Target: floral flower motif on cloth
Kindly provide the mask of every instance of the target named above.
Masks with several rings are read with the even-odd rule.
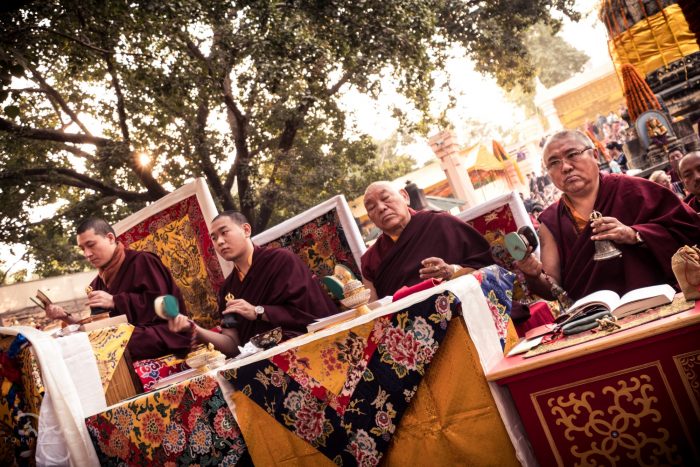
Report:
[[[133,362],[133,366],[136,374],[139,378],[145,392],[150,391],[161,379],[185,370],[189,368],[183,359],[178,358],[173,355],[169,355],[154,359],[146,359]]]
[[[354,258],[338,215],[337,209],[332,209],[307,223],[278,238],[266,244],[270,247],[282,247],[290,250],[299,256],[316,276],[321,277],[333,274],[333,270],[336,264],[342,264],[350,268],[356,276],[360,278],[360,272]]]
[[[397,315],[398,325],[387,330],[385,338],[379,347],[382,362],[390,364],[397,376],[402,379],[410,371],[417,371],[420,375],[424,374],[424,366],[431,361],[439,344],[434,339],[432,327],[423,317],[417,317],[411,322],[405,312]]]
[[[197,464],[202,465],[235,465],[247,449],[237,424],[219,388],[215,378],[203,375],[186,382],[148,394],[87,418],[86,423],[101,465],[138,465],[153,464],[180,466]]]
[[[508,337],[513,290],[513,285],[515,278],[514,274],[497,265],[493,265],[481,269],[473,274],[480,283],[482,291],[485,297],[493,318],[501,344],[502,348],[505,348]]]
[[[447,323],[457,314],[461,313],[461,303],[450,291],[433,296],[402,311],[301,346],[291,351],[235,369],[221,372],[222,376],[282,425],[313,446],[338,465],[377,466],[390,442],[423,377],[447,332]],[[342,373],[346,381],[340,385],[336,379],[326,378],[326,373]],[[272,384],[272,374],[285,383]],[[328,372],[322,371],[327,365],[333,369]]]
[[[21,333],[16,336],[9,336],[0,338],[0,434],[2,438],[0,442],[0,462],[4,465],[29,465],[29,459],[33,459],[33,453],[36,443],[38,412],[38,406],[32,407],[31,401],[32,393],[37,389],[28,372],[33,357],[30,351],[30,345],[27,340]],[[43,398],[43,386],[41,386],[39,396]]]

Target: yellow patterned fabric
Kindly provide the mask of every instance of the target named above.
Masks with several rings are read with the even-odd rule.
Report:
[[[112,326],[94,330],[88,332],[88,337],[94,352],[102,384],[105,392],[107,391],[118,364],[121,360],[134,328],[133,326],[127,323],[123,323],[116,326]]]
[[[207,198],[211,199],[203,182],[200,180],[189,185],[186,191],[194,187],[195,193],[172,204],[165,198],[151,206],[149,210],[141,211],[134,216],[142,220],[137,223],[130,222],[128,229],[119,234],[118,240],[131,249],[151,252],[157,255],[170,271],[183,296],[189,314],[197,323],[206,328],[210,328],[219,324],[220,319],[216,299],[216,293],[225,279],[209,233],[205,214]],[[153,213],[160,205],[161,209]],[[216,213],[209,212],[209,217]]]
[[[24,399],[28,409],[28,412],[38,415],[45,390],[43,384],[39,367],[31,347],[28,345],[20,351],[19,356],[21,364],[21,381],[24,392]],[[6,351],[15,338],[15,336],[7,336],[0,339],[0,349]],[[0,411],[0,421],[6,422],[1,409]]]
[[[298,348],[296,355],[297,361],[308,361],[304,366],[306,374],[312,377],[330,392],[338,397],[346,382],[348,372],[351,366],[351,360],[340,357],[340,351],[351,339],[350,333],[354,334],[354,338],[366,342],[374,327],[374,322],[369,322],[362,325],[334,334],[328,338],[315,341]]]
[[[22,364],[22,381],[25,391],[25,401],[30,413],[39,414],[41,404],[45,390],[38,364],[30,345],[20,351],[20,357]]]
[[[189,215],[161,225],[157,225],[157,229],[152,229],[149,235],[129,244],[129,248],[140,251],[148,251],[156,254],[171,272],[179,288],[188,307],[189,313],[194,320],[204,327],[212,327],[218,324],[211,317],[217,309],[216,293],[208,276],[204,260],[199,249],[197,239],[191,229]]]
[[[20,335],[0,338],[0,465],[26,465],[20,460],[32,458],[35,449],[39,410],[44,392],[38,366],[30,346],[24,337]]]
[[[256,465],[267,466],[282,466],[286,467],[299,466],[325,466],[329,467],[336,466],[333,462],[305,441],[283,427],[263,409],[240,391],[236,391],[232,396],[236,408],[237,420],[241,431],[244,435],[250,456],[254,461]]]
[[[486,381],[477,351],[462,319],[450,322],[447,335],[429,370],[421,382],[415,397],[400,424],[392,444],[383,461],[385,465],[411,465],[416,463],[416,459],[426,459],[431,465],[482,465],[519,466],[515,452]]]
[[[694,34],[690,29],[679,5],[674,4],[667,7],[661,12],[640,21],[621,34],[609,40],[609,47],[611,56],[619,72],[622,65],[626,63],[632,64],[644,75],[700,50]]]
[[[393,436],[392,444],[382,460],[383,465],[414,465],[420,459],[432,465],[485,465],[514,466],[519,465],[513,448],[483,374],[478,355],[462,319],[453,319],[448,326],[447,335],[420,385],[416,394]],[[239,425],[255,465],[278,465],[291,466],[314,465],[334,465],[331,461],[308,443],[283,426],[240,390],[233,394]]]

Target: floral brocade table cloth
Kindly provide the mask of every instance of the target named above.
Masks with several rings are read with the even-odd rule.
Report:
[[[211,465],[235,465],[246,450],[241,433],[214,377],[207,375],[202,375],[182,383],[151,393],[109,409],[86,419],[86,424],[99,458],[101,465],[144,465],[151,464],[160,466]]]
[[[309,443],[337,465],[376,465],[387,448],[427,369],[438,350],[453,316],[461,312],[460,302],[451,292],[444,292],[400,311],[276,355],[272,358],[222,372],[222,376],[232,384],[240,396],[246,397],[290,431]]]
[[[477,463],[498,457],[499,465],[513,465],[513,449],[482,370],[478,354],[461,316],[463,306],[473,316],[477,306],[480,326],[490,329],[495,349],[500,349],[511,325],[508,315],[513,281],[513,275],[494,265],[472,276],[458,279],[458,284],[408,299],[370,320],[363,319],[283,343],[279,350],[235,362],[214,377],[214,372],[126,402],[85,420],[102,465],[139,465],[156,462],[166,465],[228,465],[244,460],[259,465],[298,464],[315,465],[376,465],[383,460],[402,465],[418,455],[416,450],[427,452],[449,465],[465,457]]]

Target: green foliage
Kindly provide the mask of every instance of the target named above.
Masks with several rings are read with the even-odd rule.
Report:
[[[544,86],[548,88],[565,81],[582,70],[589,57],[585,54],[572,46],[556,34],[556,30],[546,24],[538,23],[527,32],[527,48],[532,58],[536,71],[536,75]],[[533,100],[535,95],[533,84],[529,88],[518,85],[509,94],[509,98],[513,101],[529,110],[532,115],[536,111]]]
[[[492,74],[503,87],[530,86],[534,70],[523,42],[525,31],[535,23],[557,26],[550,14],[554,8],[575,19],[572,0],[516,0],[505,2],[466,2],[462,0],[336,1],[171,0],[166,2],[109,0],[50,0],[25,4],[0,16],[0,238],[9,243],[26,243],[44,275],[83,267],[71,245],[75,220],[98,213],[112,222],[150,203],[194,177],[204,176],[220,208],[241,210],[253,223],[255,232],[340,192],[353,197],[374,177],[389,178],[412,164],[406,158],[394,157],[392,164],[377,162],[374,144],[346,127],[346,116],[337,99],[350,88],[377,97],[389,81],[425,117],[418,128],[428,129],[429,97],[434,86],[433,72],[442,68],[453,46],[463,46],[479,71]],[[148,151],[153,163],[142,168],[139,152]],[[29,213],[43,212],[41,222]]]

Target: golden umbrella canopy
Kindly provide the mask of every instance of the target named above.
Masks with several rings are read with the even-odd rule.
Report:
[[[611,57],[619,73],[623,64],[632,64],[642,73],[646,75],[700,50],[700,44],[696,35],[692,30],[684,13],[691,13],[691,9],[687,4],[685,10],[676,1],[668,0],[637,1],[621,0],[603,0],[599,10],[599,19],[605,24],[608,35],[608,46]],[[698,0],[689,0],[688,4]]]

